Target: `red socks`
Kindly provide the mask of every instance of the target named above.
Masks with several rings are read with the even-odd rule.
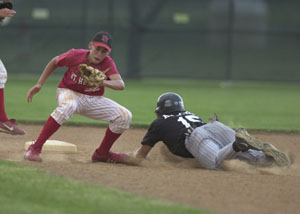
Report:
[[[61,125],[59,124],[50,116],[44,126],[39,136],[34,145],[34,148],[39,151],[43,150],[42,149],[43,144],[59,129]]]
[[[4,100],[4,88],[1,88],[0,91],[0,121],[3,122],[8,120],[8,118],[6,114]]]
[[[59,129],[61,125],[59,124],[50,116],[44,126],[39,136],[34,145],[34,148],[39,151],[43,150],[42,149],[42,147],[46,141],[47,140]],[[121,134],[115,133],[112,132],[108,127],[106,131],[105,135],[98,149],[96,149],[96,152],[100,155],[107,155],[112,146],[114,142],[118,139]]]
[[[105,135],[100,145],[96,151],[99,155],[104,155],[108,154],[108,153],[112,146],[114,142],[118,139],[121,134],[113,133],[108,127],[106,131]]]

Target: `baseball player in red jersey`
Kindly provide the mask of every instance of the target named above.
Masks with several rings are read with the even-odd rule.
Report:
[[[5,108],[4,97],[4,90],[5,84],[7,80],[7,73],[6,69],[0,58],[0,131],[6,133],[15,135],[16,134],[22,135],[25,134],[25,131],[21,129],[16,126],[16,120],[14,119],[8,119]],[[0,22],[2,22],[5,17],[12,17],[15,13],[16,15],[16,11],[12,9],[12,4],[13,3],[0,1]]]
[[[60,126],[74,114],[79,114],[92,119],[108,121],[110,124],[100,145],[95,151],[92,156],[92,162],[113,162],[122,163],[127,156],[126,154],[110,152],[110,148],[122,133],[129,128],[132,116],[131,112],[124,107],[113,101],[103,96],[106,87],[116,90],[124,90],[125,86],[113,60],[109,55],[111,51],[112,43],[112,38],[110,34],[106,32],[98,32],[89,44],[89,49],[72,49],[60,55],[53,58],[46,66],[37,84],[30,89],[27,95],[27,101],[31,102],[34,95],[38,93],[49,76],[59,67],[68,67],[57,89],[57,100],[58,106],[53,112],[48,119],[35,143],[30,146],[24,155],[24,159],[32,161],[42,161],[40,154],[44,143],[58,130]],[[81,64],[86,64],[102,71],[111,68],[106,74],[107,78],[103,81],[103,85],[98,87],[91,87],[85,84],[82,77],[79,75],[78,66]]]

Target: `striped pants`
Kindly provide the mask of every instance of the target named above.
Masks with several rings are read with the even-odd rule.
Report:
[[[5,86],[5,84],[7,80],[7,72],[4,65],[1,60],[0,58],[0,88],[4,88]]]
[[[187,149],[193,156],[199,160],[202,166],[208,169],[221,169],[221,164],[224,160],[236,158],[246,160],[252,163],[262,163],[268,160],[263,152],[254,150],[249,150],[246,152],[234,152],[232,145],[235,140],[235,131],[229,127],[217,121],[212,122],[197,128],[192,132],[190,136],[186,138],[185,145]]]
[[[131,112],[124,107],[113,101],[109,99],[102,96],[91,96],[75,92],[69,89],[63,88],[57,88],[57,100],[58,106],[51,115],[56,121],[58,124],[62,125],[64,121],[70,119],[73,114],[79,114],[92,119],[106,121],[110,122],[109,128],[112,132],[117,133],[122,133],[129,128],[131,122],[132,116]]]

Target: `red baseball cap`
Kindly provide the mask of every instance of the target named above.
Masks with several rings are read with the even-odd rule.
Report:
[[[112,46],[112,36],[107,32],[97,32],[92,41],[92,45],[97,46],[103,47],[107,49],[110,53],[111,52]]]

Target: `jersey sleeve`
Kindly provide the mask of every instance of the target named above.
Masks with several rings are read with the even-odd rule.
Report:
[[[153,121],[148,130],[141,143],[143,145],[147,145],[152,147],[158,142],[161,140],[159,130],[160,130],[159,125],[159,120],[154,120],[156,121]]]
[[[58,58],[56,62],[56,66],[62,67],[63,66],[68,67],[70,65],[72,57],[73,56],[75,52],[74,49],[72,49],[58,56]]]
[[[105,63],[105,67],[110,68],[110,70],[106,73],[106,77],[107,75],[108,77],[114,74],[119,74],[119,73],[117,69],[116,65],[114,61],[111,57],[107,56]]]

